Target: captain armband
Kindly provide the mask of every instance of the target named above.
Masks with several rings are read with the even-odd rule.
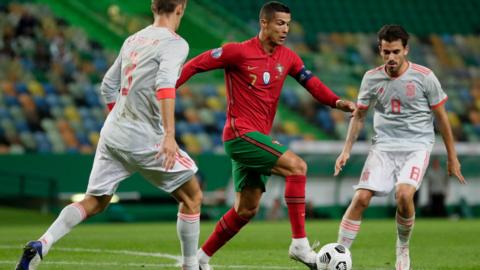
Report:
[[[302,68],[297,74],[295,77],[295,78],[301,85],[305,85],[309,79],[313,77],[313,75],[311,71],[306,69],[307,68],[303,67]]]

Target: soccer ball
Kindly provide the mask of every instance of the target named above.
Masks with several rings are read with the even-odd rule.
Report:
[[[323,246],[317,254],[316,258],[317,270],[352,270],[352,265],[351,254],[348,248],[347,248],[341,244],[337,243],[330,243]]]

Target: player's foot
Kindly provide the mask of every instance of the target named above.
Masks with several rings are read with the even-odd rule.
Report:
[[[396,251],[396,270],[410,270],[410,266],[409,247],[407,246],[397,246]]]
[[[309,269],[313,270],[317,270],[316,261],[316,252],[308,245],[305,246],[295,245],[292,243],[289,248],[289,257],[294,260],[298,261],[306,265]]]
[[[199,270],[213,270],[213,266],[212,268],[208,263],[199,263]]]
[[[43,259],[42,254],[42,243],[39,241],[30,241],[24,247],[22,256],[15,269],[18,270],[36,270],[42,259]]]

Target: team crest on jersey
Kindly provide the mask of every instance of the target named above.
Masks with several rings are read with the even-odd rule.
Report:
[[[268,72],[264,72],[263,75],[263,80],[265,85],[268,85],[270,81],[270,73]]]
[[[213,49],[211,52],[211,56],[216,59],[217,59],[221,56],[223,52],[223,48],[220,47],[220,48]]]
[[[384,93],[384,89],[382,86],[380,89],[379,87],[378,94],[378,95],[382,95]]]
[[[276,68],[280,75],[283,75],[284,68],[279,62],[276,66]]]
[[[416,87],[414,83],[412,82],[408,82],[406,85],[406,96],[412,98],[410,97],[415,97],[416,93]]]

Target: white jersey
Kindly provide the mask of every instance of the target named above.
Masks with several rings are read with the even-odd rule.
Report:
[[[123,45],[119,55],[104,77],[101,87],[101,92],[107,104],[115,101],[115,106],[106,119],[101,134],[106,144],[115,148],[128,151],[140,151],[161,143],[163,132],[162,119],[158,99],[165,90],[172,91],[175,87],[182,66],[188,54],[188,43],[178,35],[166,28],[160,27],[148,26],[126,39]]]
[[[385,67],[381,66],[367,72],[364,76],[362,81],[357,103],[360,108],[367,108],[374,105],[374,131],[373,144],[374,149],[385,151],[399,151],[430,150],[434,142],[433,114],[431,109],[442,104],[447,100],[447,96],[442,89],[438,80],[432,71],[425,67],[409,62],[409,68],[399,78],[392,78],[385,72]]]

